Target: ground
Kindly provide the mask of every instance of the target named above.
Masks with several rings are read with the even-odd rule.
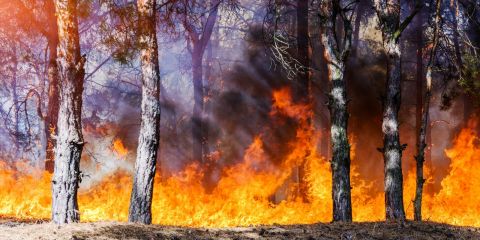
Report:
[[[0,239],[65,239],[69,240],[96,239],[106,240],[115,239],[237,239],[341,239],[349,240],[364,239],[457,239],[480,239],[480,228],[458,227],[442,224],[426,222],[427,223],[408,222],[404,224],[377,222],[370,223],[298,225],[290,226],[268,226],[229,228],[193,228],[171,227],[153,225],[149,226],[144,225],[111,222],[83,223],[58,226],[48,222],[22,222],[3,219],[0,223]]]

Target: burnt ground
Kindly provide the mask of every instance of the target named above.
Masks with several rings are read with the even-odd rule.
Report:
[[[83,223],[58,226],[48,222],[35,221],[21,222],[3,218],[0,222],[0,239],[66,239],[70,240],[97,239],[107,240],[112,239],[234,239],[242,240],[247,239],[343,239],[347,240],[362,239],[461,239],[480,239],[480,228],[460,227],[428,222],[421,223],[413,222],[408,222],[404,224],[379,222],[342,224],[335,223],[331,224],[296,225],[288,226],[269,226],[226,228],[193,228],[171,227],[153,225],[149,226],[144,225],[111,222]]]

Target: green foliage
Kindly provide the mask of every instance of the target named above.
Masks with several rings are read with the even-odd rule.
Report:
[[[109,10],[109,16],[108,21],[102,22],[100,25],[100,30],[102,37],[102,43],[112,50],[112,58],[122,64],[127,64],[135,58],[139,48],[136,35],[137,33],[137,27],[136,4],[117,4],[113,1],[104,3]]]
[[[462,76],[459,81],[459,84],[465,93],[472,97],[475,101],[474,105],[480,105],[480,59],[471,54],[466,54],[463,58],[463,63]]]

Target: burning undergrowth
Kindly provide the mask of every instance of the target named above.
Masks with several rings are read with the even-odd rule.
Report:
[[[319,133],[305,120],[311,113],[311,106],[301,105],[292,102],[289,88],[280,88],[272,92],[271,106],[269,117],[276,118],[280,115],[295,119],[297,126],[291,141],[287,141],[288,150],[275,161],[271,161],[271,154],[266,152],[265,131],[254,137],[245,151],[242,158],[221,168],[218,179],[210,190],[204,184],[205,169],[201,164],[196,162],[188,164],[181,170],[165,178],[156,177],[152,209],[153,215],[153,223],[165,225],[186,226],[238,226],[276,224],[300,224],[330,221],[332,208],[331,197],[331,182],[329,161],[317,154],[316,146]],[[424,214],[429,220],[461,225],[479,226],[480,203],[475,199],[480,193],[478,178],[472,169],[478,168],[480,149],[474,129],[476,123],[472,121],[469,126],[460,132],[451,149],[445,151],[451,161],[449,174],[441,182],[442,189],[437,193],[425,196],[424,207]],[[106,151],[114,164],[110,166],[96,164],[95,172],[102,172],[101,178],[82,185],[79,196],[80,215],[83,221],[96,221],[105,220],[126,221],[130,194],[132,162],[127,159],[131,152],[119,138],[112,138]],[[22,162],[17,162],[13,167],[2,162],[0,176],[0,214],[8,217],[41,219],[50,217],[50,174],[38,170]],[[355,147],[353,147],[352,189],[353,215],[355,221],[372,221],[384,219],[383,195],[371,190],[372,186],[357,173],[359,161],[354,157]],[[298,184],[293,177],[295,169],[304,163],[306,173],[303,180],[308,184],[306,200],[299,197],[297,193]],[[412,171],[405,174],[405,204],[410,214],[412,209],[410,202],[414,193],[414,176]],[[84,179],[90,178],[85,170]],[[463,196],[461,201],[457,196]]]
[[[328,138],[328,133],[313,126],[315,106],[296,102],[291,91],[296,87],[283,76],[279,69],[273,70],[264,54],[264,46],[251,45],[246,57],[248,64],[237,66],[231,71],[227,82],[219,78],[210,78],[209,86],[222,86],[222,89],[207,89],[205,128],[208,144],[207,161],[201,164],[191,158],[192,146],[189,100],[176,99],[173,94],[164,91],[162,102],[162,127],[159,166],[155,182],[152,212],[154,224],[180,226],[213,227],[286,224],[308,224],[331,221],[332,212],[330,163],[327,156],[322,156],[319,151],[320,139]],[[126,92],[112,90],[109,95],[98,94],[86,98],[88,116],[84,118],[84,132],[87,143],[81,164],[82,178],[79,195],[81,221],[127,221],[139,122],[139,87]],[[353,221],[379,221],[385,218],[384,197],[381,188],[383,166],[380,155],[375,149],[381,145],[379,87],[384,85],[377,80],[385,76],[378,59],[376,63],[355,63],[356,72],[364,72],[359,76],[350,74],[353,100],[351,125],[352,187]],[[476,199],[480,192],[479,175],[473,170],[479,167],[480,148],[473,123],[462,130],[446,153],[450,161],[448,172],[439,183],[440,189],[428,192],[424,197],[424,217],[429,220],[459,225],[480,226],[480,203]],[[29,165],[26,161],[3,161],[0,165],[0,215],[24,219],[49,219],[51,214],[51,174]],[[414,169],[407,167],[404,174],[405,190],[404,198],[407,214],[411,217],[413,210],[412,203],[415,187]],[[436,169],[426,169],[427,186],[434,183],[431,173]],[[108,109],[101,109],[101,105],[112,105],[109,99],[121,99]],[[412,159],[411,153],[404,158],[404,163]],[[370,79],[365,75],[373,72],[375,76]],[[411,120],[405,116],[403,123]],[[304,174],[298,174],[301,168]]]

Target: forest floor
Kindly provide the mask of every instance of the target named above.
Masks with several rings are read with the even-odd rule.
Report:
[[[480,239],[480,228],[462,227],[457,227],[449,225],[427,222],[422,223],[408,222],[404,224],[379,222],[365,223],[340,224],[336,223],[330,224],[295,225],[289,226],[269,226],[226,228],[196,228],[170,227],[155,225],[144,225],[109,222],[85,223],[58,226],[48,222],[17,221],[3,218],[0,222],[0,239],[65,239],[69,240],[96,239],[106,240],[115,239],[236,239],[240,240],[245,239],[343,239],[347,240],[364,239],[463,239]]]

